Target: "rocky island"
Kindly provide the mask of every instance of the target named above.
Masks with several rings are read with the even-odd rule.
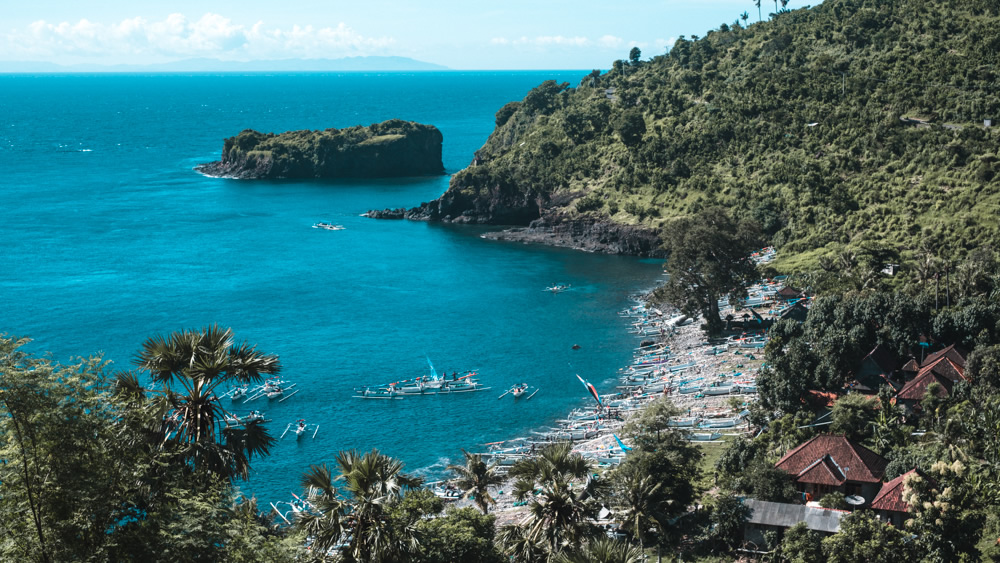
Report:
[[[442,152],[442,135],[436,127],[397,119],[393,119],[368,126],[356,126],[344,129],[309,130],[293,131],[278,134],[244,130],[236,136],[225,139],[221,160],[197,166],[196,170],[210,176],[244,179],[386,177],[431,175],[443,173]]]

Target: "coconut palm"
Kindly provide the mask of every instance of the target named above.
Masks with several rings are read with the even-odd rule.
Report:
[[[599,499],[607,493],[610,485],[605,481],[592,476],[592,468],[589,462],[571,450],[571,444],[563,443],[544,447],[538,456],[521,460],[511,467],[509,474],[516,479],[513,492],[518,500],[532,498],[529,508],[529,515],[525,523],[525,535],[532,540],[544,543],[551,556],[565,549],[577,549],[583,540],[596,536],[601,532],[593,521],[600,507]]]
[[[505,479],[499,473],[496,465],[487,465],[480,454],[471,454],[463,449],[462,451],[466,461],[465,465],[449,465],[448,469],[456,474],[455,484],[463,491],[465,497],[472,496],[476,505],[487,515],[490,505],[497,503],[489,492],[489,487],[500,485]]]
[[[642,549],[617,541],[607,538],[600,538],[588,543],[583,549],[576,552],[567,552],[561,553],[552,559],[552,563],[642,563],[644,559],[644,553]]]
[[[247,479],[252,457],[266,455],[275,441],[259,421],[235,427],[225,424],[226,411],[221,407],[216,391],[222,385],[259,383],[265,374],[277,374],[280,370],[279,357],[262,353],[246,343],[236,343],[231,330],[214,325],[205,329],[176,332],[166,337],[154,336],[144,342],[134,362],[140,369],[148,371],[154,384],[162,384],[164,388],[159,400],[150,402],[149,407],[161,410],[160,447],[173,446],[177,454],[194,467],[231,478]],[[142,395],[142,390],[135,388],[135,378],[119,377],[119,386],[134,398]]]
[[[621,520],[623,528],[629,531],[635,539],[639,542],[640,552],[644,549],[644,536],[651,527],[662,528],[663,515],[660,510],[660,504],[663,500],[660,491],[662,487],[662,482],[658,482],[650,475],[645,473],[636,465],[625,465],[615,476],[615,490],[617,499],[622,507]]]

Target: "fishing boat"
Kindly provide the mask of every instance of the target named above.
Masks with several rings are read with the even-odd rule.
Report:
[[[329,230],[343,230],[346,228],[342,225],[332,224],[330,223],[320,222],[312,226],[312,228],[315,228]]]
[[[700,428],[731,428],[737,426],[741,421],[737,418],[717,418],[715,419],[707,419],[702,421],[699,425]]]
[[[230,399],[235,400],[241,399],[247,396],[249,390],[248,386],[244,385],[239,387],[234,388],[230,393]]]
[[[704,387],[701,390],[704,395],[722,395],[729,394],[733,392],[733,385],[717,385]]]
[[[450,380],[435,373],[430,376],[384,384],[359,387],[355,389],[355,398],[374,399],[398,399],[406,397],[484,391],[491,389],[475,379],[477,372],[471,371],[459,377],[456,371]]]
[[[545,291],[556,293],[564,291],[570,288],[572,284],[557,284],[552,286],[545,288]]]
[[[235,425],[242,425],[256,420],[265,421],[263,413],[259,411],[254,410],[244,417],[240,417],[237,415],[231,413],[226,415],[225,419],[228,424]]]
[[[722,437],[722,434],[717,432],[710,433],[692,433],[689,438],[694,441],[713,441],[717,440]]]
[[[700,418],[696,416],[691,416],[687,417],[676,417],[669,419],[667,423],[668,427],[682,428],[689,427],[693,427],[697,425],[700,420]]]
[[[371,399],[402,399],[403,397],[398,395],[393,387],[382,388],[374,387],[365,387],[354,390],[359,394],[353,396],[354,398]]]
[[[285,431],[281,434],[280,439],[290,432],[294,433],[297,439],[300,439],[311,432],[311,437],[314,438],[318,432],[319,426],[318,424],[309,424],[303,419],[299,419],[293,423],[289,423],[286,427]]]

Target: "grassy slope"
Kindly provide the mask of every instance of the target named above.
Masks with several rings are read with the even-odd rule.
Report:
[[[474,185],[466,170],[455,176],[451,190],[482,190],[485,175],[549,197],[549,211],[609,215],[617,222],[662,227],[672,219],[716,202],[760,221],[782,252],[779,268],[793,272],[814,268],[820,258],[867,241],[890,245],[907,256],[926,249],[939,255],[961,254],[979,245],[1000,243],[997,214],[1000,209],[1000,164],[996,156],[1000,130],[982,128],[983,118],[1000,118],[1000,35],[1000,11],[987,1],[828,0],[818,7],[780,14],[772,20],[743,28],[726,26],[699,39],[679,40],[670,53],[635,66],[616,61],[614,70],[597,78],[585,77],[575,89],[547,82],[498,114],[499,126],[477,155],[481,162]],[[624,145],[620,122],[627,113],[639,113],[646,130],[637,143]],[[929,120],[924,125],[903,117]],[[616,88],[611,100],[606,88]]]

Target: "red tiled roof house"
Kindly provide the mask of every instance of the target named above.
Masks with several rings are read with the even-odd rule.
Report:
[[[952,345],[927,357],[921,365],[920,369],[914,378],[905,384],[896,397],[898,402],[911,411],[923,400],[929,387],[934,383],[939,383],[938,396],[948,396],[957,382],[965,379],[965,354]]]
[[[916,468],[884,484],[870,506],[882,520],[888,522],[897,527],[901,527],[908,518],[909,506],[902,498],[905,480],[909,476],[915,474],[925,479],[928,478]]]
[[[784,470],[792,476],[799,491],[811,496],[814,501],[831,492],[839,491],[847,495],[860,495],[868,501],[874,499],[881,486],[881,480],[887,464],[886,460],[873,451],[841,435],[819,435],[791,450],[776,463],[775,467]]]

